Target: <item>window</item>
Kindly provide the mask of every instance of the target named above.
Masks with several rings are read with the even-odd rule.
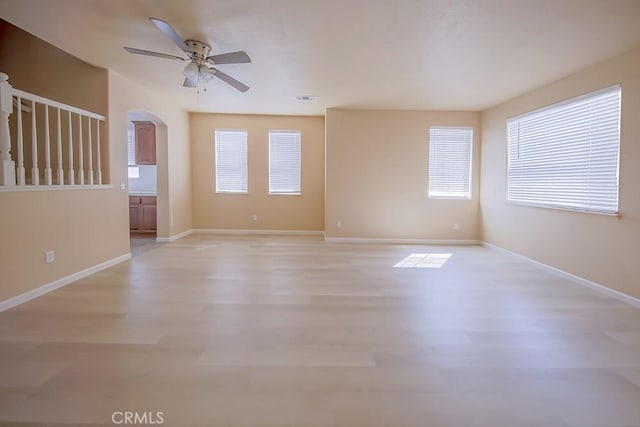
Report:
[[[135,130],[132,123],[129,123],[129,126],[127,130],[127,150],[128,166],[136,166],[135,143]]]
[[[431,127],[429,139],[429,165],[428,198],[471,199],[471,169],[472,159],[473,129],[466,127]]]
[[[247,134],[246,130],[215,130],[215,184],[216,192],[241,193],[246,193],[248,189],[247,154]]]
[[[618,213],[618,167],[621,88],[617,85],[612,87],[507,120],[508,150],[507,197],[509,201],[532,205],[605,213]]]
[[[269,194],[301,194],[301,135],[299,131],[269,131]]]
[[[127,152],[128,174],[128,179],[139,179],[139,169],[136,165],[135,144],[135,129],[133,123],[130,122],[127,129]]]

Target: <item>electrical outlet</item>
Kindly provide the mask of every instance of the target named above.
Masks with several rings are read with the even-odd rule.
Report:
[[[459,227],[458,223],[454,223],[453,226],[453,230],[458,230],[459,228]]]
[[[336,225],[337,228],[341,228],[342,226],[341,220],[337,220]]]
[[[126,185],[124,181],[121,181],[120,185],[120,189],[121,191],[125,191],[126,189]]]
[[[45,255],[45,260],[47,264],[53,263],[55,260],[55,255],[54,251],[47,251]]]
[[[257,214],[253,214],[252,219],[255,223],[257,220]]]

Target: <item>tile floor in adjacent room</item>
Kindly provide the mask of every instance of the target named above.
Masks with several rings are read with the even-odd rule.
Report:
[[[248,237],[193,235],[175,242],[153,246],[127,261],[0,314],[0,426],[113,426],[112,413],[130,411],[152,418],[160,411],[165,426],[278,427],[404,427],[431,426],[487,427],[514,426],[549,427],[640,426],[640,309],[594,292],[503,253],[477,246],[456,247],[327,243],[316,237]],[[416,267],[393,267],[413,254]]]

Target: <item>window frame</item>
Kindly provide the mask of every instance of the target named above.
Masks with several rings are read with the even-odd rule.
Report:
[[[620,217],[620,160],[621,138],[622,104],[622,84],[618,83],[563,100],[513,116],[509,117],[505,120],[505,139],[506,143],[504,185],[504,202],[510,205],[566,211]],[[540,202],[539,203],[516,200],[509,199],[509,168],[510,164],[509,131],[509,125],[510,121],[518,120],[556,108],[561,108],[568,105],[609,93],[615,91],[619,91],[618,128],[618,137],[616,169],[617,181],[617,207],[615,211],[609,211],[564,205]]]
[[[248,160],[249,148],[248,133],[247,129],[233,128],[218,128],[214,130],[214,157],[213,161],[214,171],[214,192],[217,194],[227,194],[231,195],[236,194],[241,195],[245,195],[249,193],[249,173]],[[245,164],[246,190],[220,190],[218,186],[218,151],[217,147],[218,141],[218,132],[243,132],[245,136]]]
[[[286,129],[273,129],[268,131],[268,185],[267,191],[269,196],[298,196],[302,195],[302,130]],[[287,192],[281,191],[273,192],[271,184],[272,179],[271,168],[271,152],[272,134],[277,134],[279,133],[297,134],[299,136],[298,143],[299,148],[298,155],[298,167],[299,171],[298,176],[298,192]]]
[[[474,171],[473,167],[474,151],[474,143],[475,131],[473,126],[451,126],[435,125],[429,127],[429,138],[427,148],[427,158],[428,162],[427,175],[427,187],[425,192],[428,199],[435,200],[449,200],[466,201],[473,200],[474,195],[473,188],[473,175]],[[469,170],[468,193],[460,193],[460,195],[433,195],[431,188],[431,170],[432,166],[431,157],[431,144],[432,140],[431,135],[432,130],[437,130],[440,129],[445,129],[450,130],[452,129],[470,131],[470,140],[468,166]]]

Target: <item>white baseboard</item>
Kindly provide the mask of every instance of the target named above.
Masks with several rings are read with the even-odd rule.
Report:
[[[193,228],[169,237],[157,237],[156,240],[157,243],[169,243],[192,234],[194,232]]]
[[[475,240],[449,239],[406,239],[384,238],[362,238],[340,237],[325,237],[325,241],[331,243],[349,243],[372,244],[398,244],[421,245],[479,245],[481,241]]]
[[[193,229],[192,233],[209,234],[234,235],[290,235],[313,236],[323,236],[325,231],[307,230],[265,230],[243,229]]]
[[[131,252],[123,255],[93,266],[81,271],[72,274],[44,285],[24,293],[0,302],[0,312],[1,312],[33,299],[40,296],[62,287],[66,285],[105,269],[125,261],[131,259]]]
[[[482,246],[501,252],[520,259],[547,271],[569,280],[573,282],[587,287],[601,294],[627,303],[640,308],[640,299],[634,297],[600,284],[570,273],[552,266],[548,265],[507,249],[485,242],[481,242]]]

